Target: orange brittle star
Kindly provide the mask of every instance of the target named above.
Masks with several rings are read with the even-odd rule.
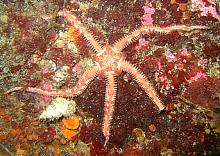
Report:
[[[67,11],[61,11],[57,14],[65,17],[67,21],[73,25],[83,36],[89,43],[96,54],[93,60],[95,64],[91,69],[85,72],[74,87],[69,89],[61,89],[50,91],[43,90],[38,88],[28,87],[16,87],[9,90],[6,92],[8,93],[19,90],[25,90],[31,92],[48,96],[53,96],[74,97],[80,95],[87,87],[93,79],[97,76],[101,76],[106,78],[107,82],[105,95],[104,114],[103,124],[102,131],[105,138],[104,147],[109,140],[110,134],[110,124],[113,116],[115,100],[117,89],[117,83],[115,77],[120,75],[122,71],[124,71],[132,75],[140,86],[146,93],[161,111],[166,107],[162,103],[157,94],[155,90],[150,82],[142,72],[133,65],[126,61],[125,57],[122,51],[124,48],[136,40],[137,40],[140,35],[142,35],[155,32],[160,33],[169,33],[173,31],[181,30],[186,31],[190,31],[196,29],[204,29],[208,27],[202,26],[194,26],[178,25],[165,27],[151,26],[143,26],[135,30],[128,35],[122,38],[115,42],[112,46],[107,44],[104,46],[100,45],[100,44],[84,25],[78,20],[76,16],[71,14]]]

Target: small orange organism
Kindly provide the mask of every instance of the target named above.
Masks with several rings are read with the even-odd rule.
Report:
[[[80,35],[76,28],[72,25],[72,27],[71,25],[68,29],[67,35],[68,33],[68,40],[71,41],[77,41]]]
[[[76,129],[78,128],[80,123],[79,118],[75,115],[69,118],[65,118],[62,120],[64,127],[64,129],[62,131],[64,137],[69,140],[72,140],[73,137],[77,135],[77,133],[78,133]]]
[[[79,127],[79,118],[75,115],[69,118],[65,118],[62,120],[64,125],[66,128],[71,130],[76,129]]]
[[[69,140],[73,140],[71,139],[79,133],[75,130],[63,129],[62,132],[64,137]]]

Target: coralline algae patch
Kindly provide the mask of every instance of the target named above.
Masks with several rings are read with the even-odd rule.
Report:
[[[155,61],[156,67],[157,65],[157,70],[155,73],[156,80],[160,85],[161,91],[165,94],[166,94],[173,91],[174,90],[178,90],[182,88],[185,88],[186,86],[198,81],[208,80],[208,76],[205,70],[199,65],[199,61],[196,60],[196,58],[193,58],[192,53],[187,50],[187,48],[184,48],[179,50],[175,53],[169,51],[165,51],[162,55],[162,56],[157,58]]]

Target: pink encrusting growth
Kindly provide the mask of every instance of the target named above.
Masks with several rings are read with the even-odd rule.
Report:
[[[45,80],[42,84],[42,88],[45,90],[50,91],[52,91],[52,86],[49,82],[45,82]],[[52,98],[48,96],[43,96],[42,99],[43,102],[46,103],[50,103],[52,100]]]
[[[185,79],[189,84],[197,81],[200,79],[200,80],[203,79],[207,79],[207,74],[204,72],[200,70],[201,71],[197,71],[196,74],[188,79],[186,77]]]
[[[169,51],[166,51],[165,54],[167,60],[172,61],[176,61],[177,59],[175,55]]]
[[[144,14],[142,18],[141,19],[142,25],[152,25],[153,24],[153,20],[152,16],[155,12],[155,7],[154,9],[151,3],[147,4],[141,8],[145,9],[144,10]]]
[[[126,62],[126,58],[122,52],[124,48],[136,40],[142,35],[150,33],[168,33],[179,30],[186,31],[190,31],[196,29],[205,29],[208,27],[202,26],[195,26],[177,25],[165,27],[154,26],[150,26],[146,25],[141,27],[115,42],[112,46],[110,45],[101,46],[97,40],[83,24],[78,20],[76,16],[72,15],[67,11],[60,11],[57,15],[64,16],[66,20],[74,26],[89,43],[94,51],[96,52],[93,58],[94,66],[83,74],[77,83],[76,86],[70,89],[61,89],[50,91],[43,90],[38,88],[28,87],[17,87],[10,89],[7,93],[18,90],[24,90],[40,94],[49,96],[53,96],[74,97],[79,95],[86,89],[89,84],[96,76],[100,76],[106,78],[107,82],[105,95],[104,114],[103,124],[102,131],[104,135],[105,139],[105,146],[109,140],[110,136],[110,127],[114,112],[115,99],[117,92],[117,82],[115,77],[120,75],[122,71],[124,71],[132,75],[137,82],[157,107],[161,110],[165,108],[152,84],[142,72],[136,67],[127,61]],[[152,13],[154,12],[153,8],[145,8],[145,13]]]
[[[147,48],[149,45],[149,41],[146,41],[145,38],[141,38],[138,40],[138,44],[135,48],[138,50],[139,50],[143,48]]]
[[[81,75],[82,71],[82,70],[79,63],[78,63],[73,67],[72,71],[78,75]]]
[[[198,81],[201,80],[207,79],[207,77],[208,77],[206,73],[199,65],[201,61],[195,62],[192,61],[192,57],[191,53],[186,49],[188,48],[182,48],[177,51],[177,53],[175,53],[168,51],[164,52],[164,56],[161,57],[156,60],[157,70],[155,74],[155,76],[159,82],[161,88],[167,91],[168,91],[179,88],[180,86],[181,85],[186,84],[190,84]]]
[[[191,11],[200,11],[200,16],[210,16],[214,18],[215,18],[220,21],[220,16],[217,12],[216,5],[213,0],[206,0],[208,1],[200,0],[191,0],[192,5],[191,9],[192,7]]]

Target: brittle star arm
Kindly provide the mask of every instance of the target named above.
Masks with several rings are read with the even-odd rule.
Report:
[[[60,16],[64,16],[68,22],[72,24],[83,36],[90,44],[91,47],[97,52],[98,52],[102,51],[102,47],[99,43],[98,41],[88,29],[84,26],[80,20],[78,20],[76,16],[69,13],[71,12],[68,11],[59,11],[58,14]]]
[[[115,80],[115,75],[112,73],[107,73],[107,81],[105,97],[104,114],[104,118],[102,131],[105,137],[105,141],[104,146],[106,145],[109,139],[110,135],[110,126],[113,115],[114,109],[115,100],[117,88],[117,84]]]
[[[137,82],[150,98],[158,107],[161,110],[163,110],[165,107],[160,100],[155,90],[148,79],[147,79],[143,73],[133,66],[133,65],[126,61],[123,61],[121,64],[121,66],[122,70],[130,74],[134,77]]]
[[[173,31],[179,30],[186,31],[190,31],[196,29],[206,29],[209,27],[203,26],[193,26],[179,25],[176,25],[172,26],[165,27],[153,26],[143,26],[139,28],[138,29],[133,31],[130,35],[125,36],[125,37],[120,39],[113,44],[113,48],[117,51],[121,51],[130,44],[134,41],[138,39],[140,35],[144,35],[145,34],[157,32],[160,33],[169,33]]]
[[[24,90],[30,92],[39,94],[47,96],[55,96],[70,97],[74,97],[81,94],[87,87],[90,82],[96,77],[99,71],[99,68],[96,66],[95,66],[87,72],[84,73],[75,86],[71,89],[59,89],[55,91],[49,91],[38,88],[30,87],[16,87],[11,89],[6,92],[6,94],[16,91],[20,90]]]

